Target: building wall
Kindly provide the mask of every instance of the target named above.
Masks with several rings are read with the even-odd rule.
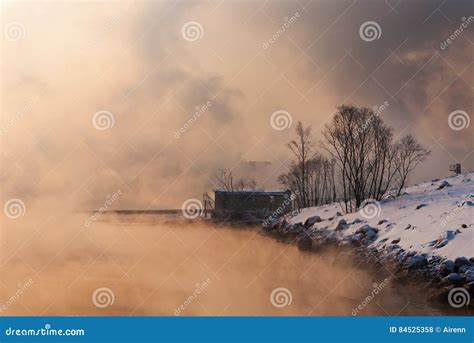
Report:
[[[215,191],[215,217],[221,217],[230,215],[249,214],[262,218],[263,218],[269,215],[280,207],[285,207],[286,212],[291,210],[291,206],[284,206],[284,201],[290,198],[290,192],[275,194],[274,192],[269,194],[262,194],[261,193],[252,194],[252,192],[223,192]]]

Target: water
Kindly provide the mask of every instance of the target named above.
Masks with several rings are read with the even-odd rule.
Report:
[[[234,228],[174,220],[164,221],[162,217],[149,215],[121,215],[101,218],[88,228],[83,227],[84,218],[58,218],[39,228],[25,225],[3,233],[3,241],[12,242],[2,250],[2,274],[0,304],[8,304],[1,315],[262,315],[352,315],[359,304],[358,315],[437,315],[442,313],[434,308],[417,292],[390,279],[385,283],[386,274],[383,270],[376,273],[356,264],[353,259],[340,251],[330,250],[318,254],[301,252],[295,247],[258,234],[254,228]],[[11,299],[19,287],[25,288],[19,298]],[[30,277],[33,282],[26,289],[23,285]],[[373,298],[367,299],[374,291],[374,287],[380,289]],[[278,294],[272,302],[271,292]]]

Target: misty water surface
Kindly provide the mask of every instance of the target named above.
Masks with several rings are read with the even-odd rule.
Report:
[[[371,294],[375,283],[380,284],[387,275],[382,272],[374,273],[356,265],[352,258],[339,251],[329,251],[318,254],[301,252],[295,247],[258,234],[256,230],[209,225],[199,222],[166,221],[150,215],[105,216],[88,227],[83,226],[86,216],[76,215],[72,217],[64,215],[38,227],[31,223],[23,223],[3,231],[4,241],[10,243],[2,247],[2,278],[0,304],[10,303],[3,315],[175,315],[180,307],[179,315],[348,315]],[[438,313],[421,300],[419,295],[391,281],[357,314],[364,315],[425,315]],[[273,289],[284,288],[290,292],[279,300],[288,306],[274,307],[270,299]],[[96,289],[108,288],[114,295],[102,298],[99,308],[94,304],[93,295]],[[11,300],[18,288],[31,278],[32,282],[17,299]]]

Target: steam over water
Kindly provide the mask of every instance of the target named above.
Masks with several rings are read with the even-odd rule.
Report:
[[[374,273],[355,265],[352,258],[338,251],[327,251],[320,254],[299,252],[295,246],[282,243],[258,234],[257,230],[214,226],[199,222],[166,221],[150,215],[105,216],[88,227],[84,226],[86,215],[74,215],[56,219],[41,225],[22,222],[2,228],[3,243],[1,254],[2,267],[0,301],[0,315],[265,315],[351,315],[358,305],[364,305],[357,315],[426,315],[439,313],[420,300],[420,296],[389,279],[385,284],[385,273]],[[372,300],[365,301],[378,286],[378,292]]]

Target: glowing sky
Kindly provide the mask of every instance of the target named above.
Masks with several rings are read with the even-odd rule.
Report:
[[[472,22],[443,49],[442,44],[464,23],[470,22],[473,6],[471,1],[325,1],[213,1],[17,2],[2,3],[2,163],[0,177],[3,198],[21,198],[40,206],[50,202],[82,208],[94,207],[119,188],[124,194],[117,206],[124,208],[178,207],[186,198],[197,197],[213,187],[213,176],[218,168],[237,168],[241,160],[267,160],[273,162],[272,170],[263,178],[265,187],[276,188],[275,178],[285,170],[290,156],[285,147],[298,120],[313,126],[316,141],[321,138],[320,131],[329,120],[336,106],[346,103],[372,107],[388,102],[389,106],[380,116],[395,129],[395,136],[411,132],[426,147],[432,149],[432,155],[417,171],[411,182],[449,175],[448,165],[461,161],[466,172],[474,168],[473,123],[459,131],[449,127],[448,118],[453,111],[464,111],[469,121],[472,116],[472,45],[474,41]],[[275,130],[270,123],[271,114],[280,110],[288,112],[293,123],[289,129]],[[113,127],[98,131],[91,120],[99,110],[113,118]],[[368,21],[377,23],[375,39],[361,35],[361,26]],[[212,104],[196,117],[196,109],[208,103]],[[176,133],[192,118],[196,119],[176,137]],[[190,32],[182,29],[192,24]]]

